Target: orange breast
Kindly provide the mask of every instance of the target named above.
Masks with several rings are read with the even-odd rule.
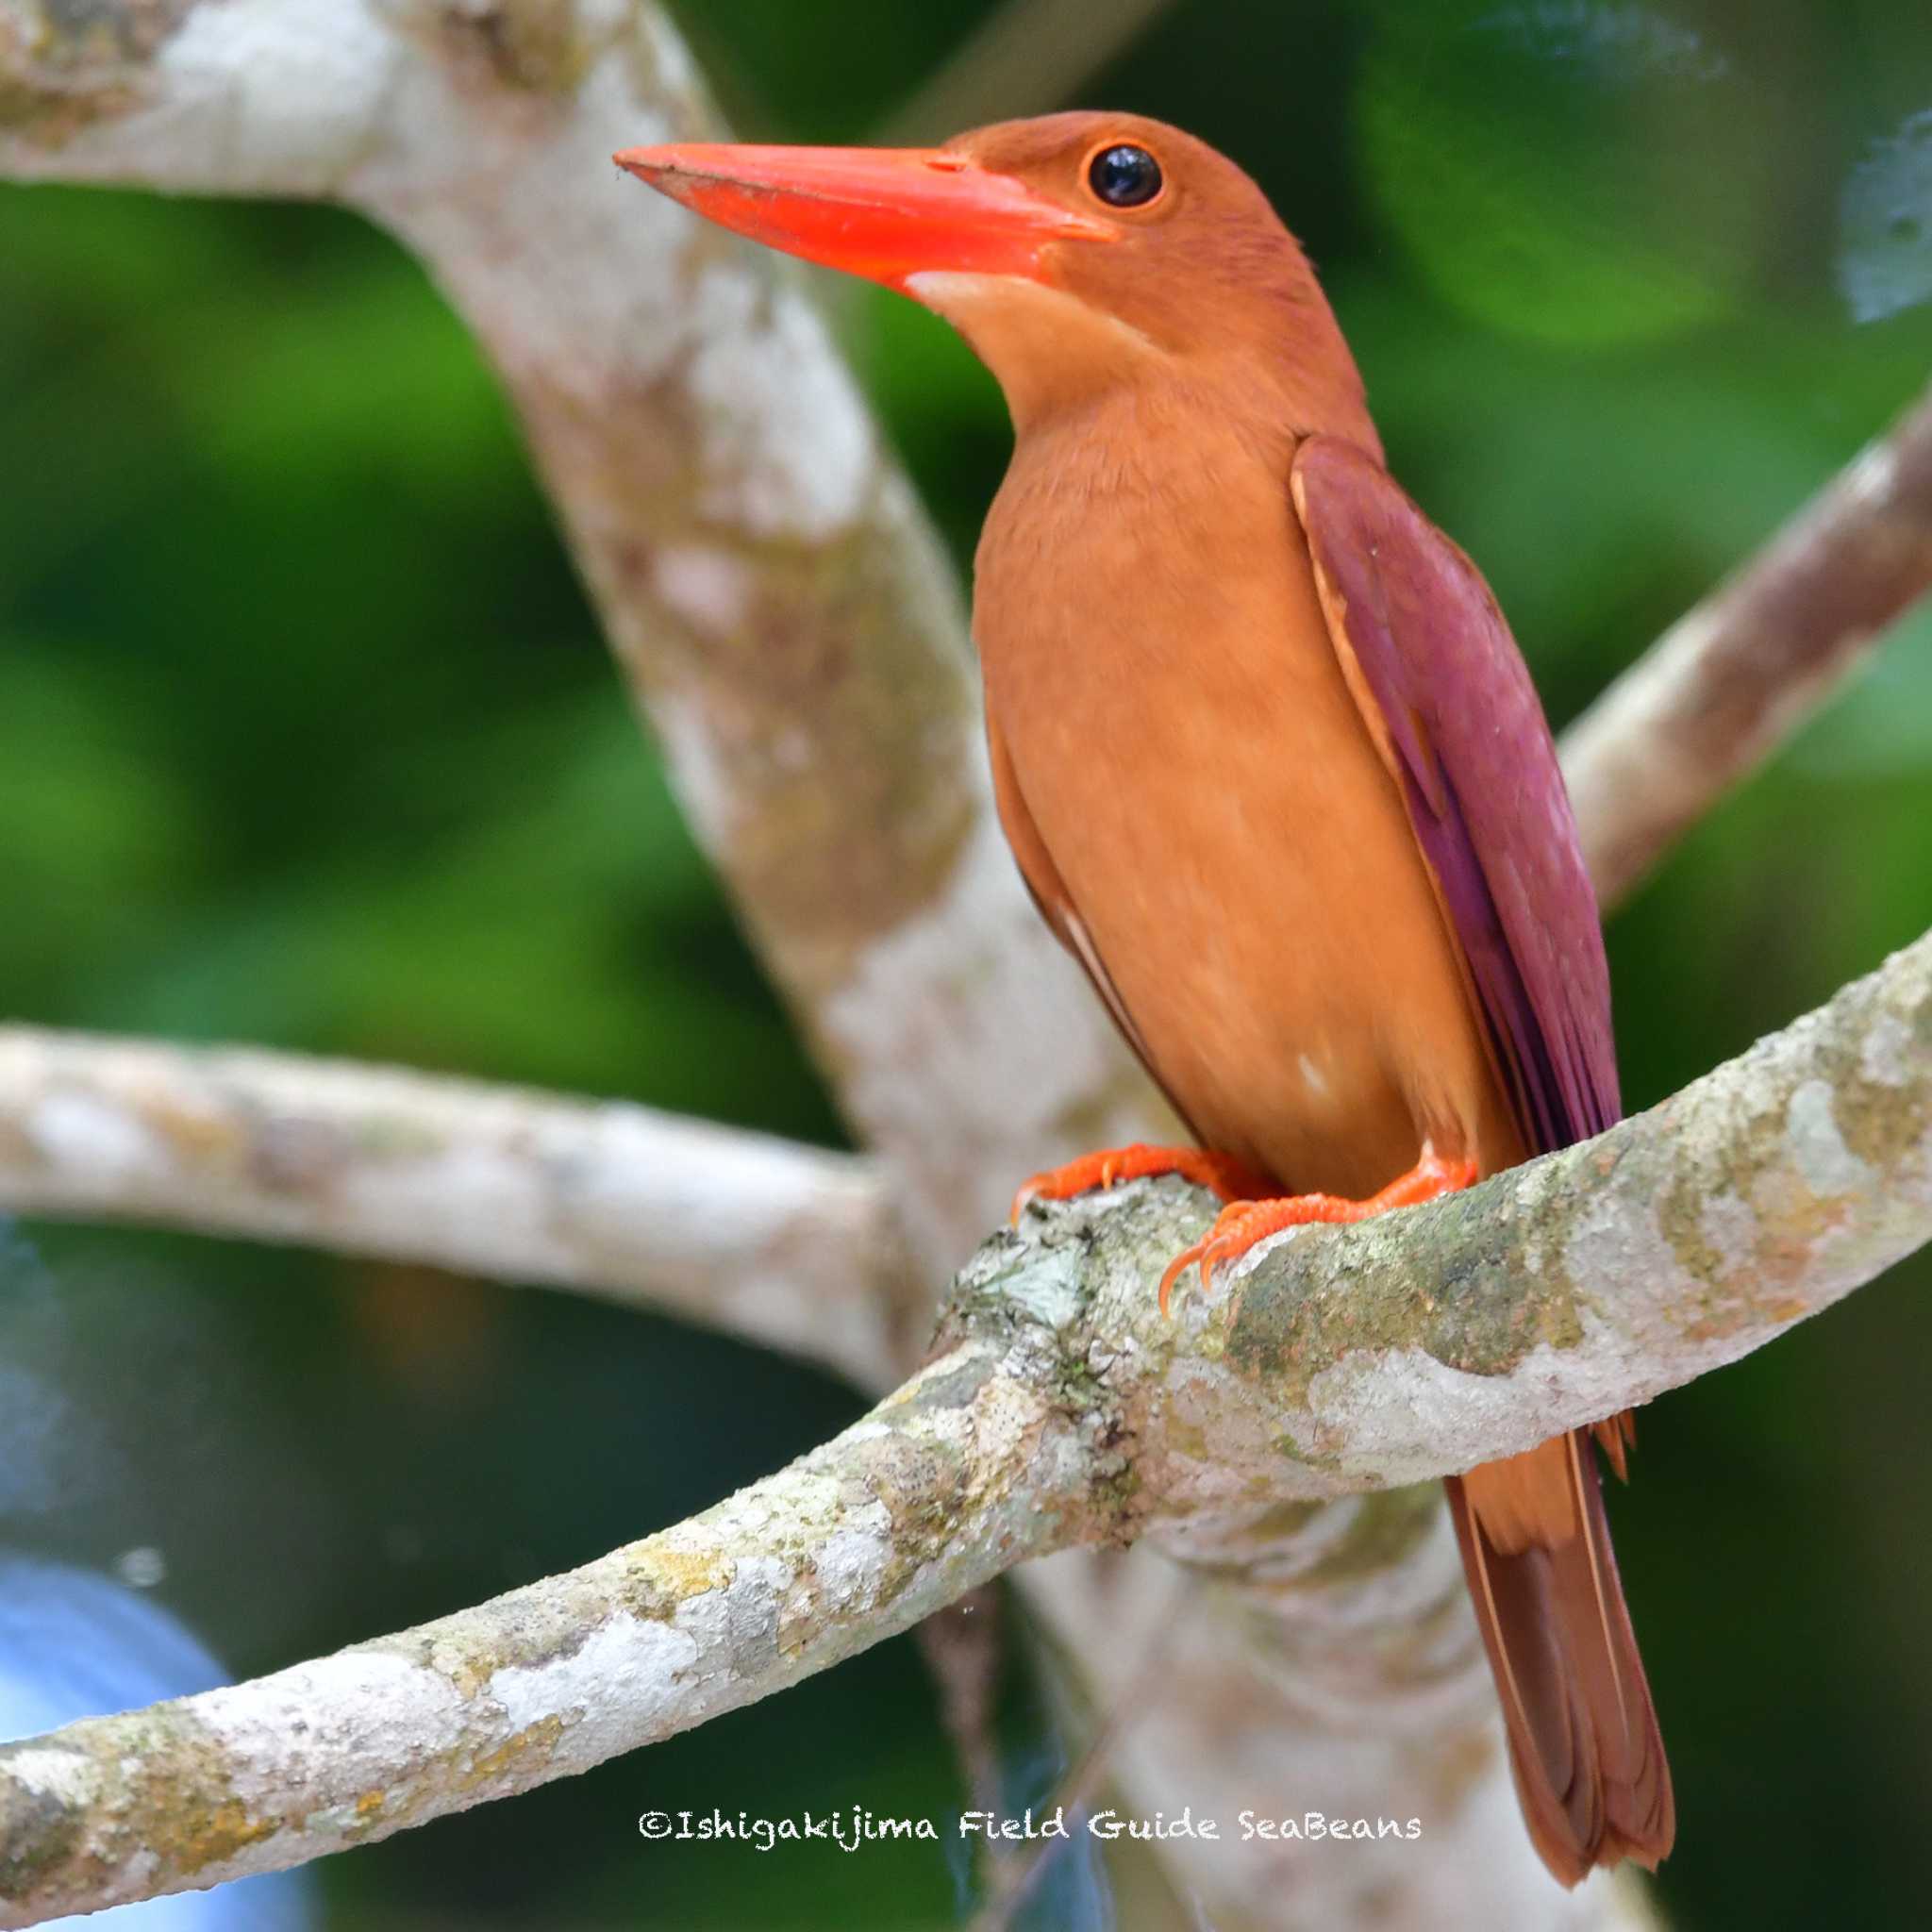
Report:
[[[1199,436],[1187,462],[1107,434],[1104,421],[1024,444],[987,525],[976,572],[975,622],[991,712],[1010,762],[1009,836],[1042,901],[1063,894],[1114,986],[1153,1070],[1206,1142],[1266,1169],[1286,1188],[1366,1195],[1412,1164],[1424,1136],[1442,1153],[1473,1153],[1487,1171],[1519,1158],[1474,1016],[1463,971],[1393,782],[1379,760],[1331,646],[1284,479],[1233,437]]]

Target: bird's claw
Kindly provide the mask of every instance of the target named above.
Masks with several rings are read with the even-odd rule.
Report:
[[[1301,1196],[1239,1201],[1224,1207],[1206,1236],[1174,1257],[1164,1272],[1158,1289],[1158,1306],[1163,1316],[1170,1315],[1170,1298],[1174,1285],[1189,1266],[1198,1264],[1202,1295],[1211,1296],[1215,1268],[1238,1260],[1265,1237],[1287,1227],[1330,1218],[1313,1209],[1329,1197]]]
[[[1469,1186],[1477,1178],[1476,1163],[1472,1159],[1444,1158],[1425,1142],[1416,1166],[1370,1197],[1360,1200],[1320,1194],[1235,1200],[1224,1208],[1205,1237],[1174,1257],[1162,1274],[1158,1301],[1163,1317],[1169,1314],[1172,1287],[1189,1265],[1199,1265],[1203,1295],[1211,1294],[1214,1269],[1237,1260],[1268,1236],[1298,1224],[1356,1223],[1402,1207],[1417,1205]]]
[[[1135,1179],[1174,1174],[1208,1188],[1224,1202],[1246,1198],[1264,1191],[1258,1177],[1233,1157],[1203,1149],[1164,1147],[1135,1143],[1125,1147],[1091,1153],[1058,1168],[1030,1176],[1016,1193],[1010,1214],[1016,1225],[1027,1206],[1037,1200],[1063,1200]]]

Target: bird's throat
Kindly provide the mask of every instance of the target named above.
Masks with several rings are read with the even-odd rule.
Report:
[[[1160,381],[1170,359],[1159,346],[1132,325],[1052,284],[1030,277],[932,270],[908,276],[906,291],[951,324],[1000,382],[1017,432],[1024,434],[1055,413],[1087,407],[1097,394],[1122,385]]]

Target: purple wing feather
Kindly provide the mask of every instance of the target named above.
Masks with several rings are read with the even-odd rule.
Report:
[[[1545,1151],[1599,1133],[1621,1114],[1601,925],[1549,728],[1525,666],[1490,591],[1474,566],[1367,454],[1335,438],[1313,437],[1300,446],[1291,485],[1336,645],[1355,695],[1404,791],[1407,810],[1465,958],[1522,1132],[1532,1151]]]

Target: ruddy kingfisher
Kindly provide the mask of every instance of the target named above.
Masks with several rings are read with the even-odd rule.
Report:
[[[974,609],[997,810],[1032,896],[1199,1144],[1099,1153],[1026,1183],[1023,1200],[1174,1172],[1207,1185],[1226,1204],[1208,1236],[1172,1262],[1159,1299],[1191,1263],[1203,1279],[1278,1228],[1353,1220],[1419,1202],[1607,1128],[1621,1111],[1600,921],[1545,718],[1511,635],[1479,571],[1390,476],[1356,365],[1307,260],[1253,179],[1198,139],[1141,116],[1080,111],[993,125],[921,151],[685,144],[625,151],[617,160],[654,187],[729,229],[906,292],[953,324],[1000,382],[1017,440],[976,553]],[[1654,1868],[1674,1838],[1673,1788],[1609,1542],[1591,1431],[1575,1431],[1445,1483],[1530,1838],[1563,1884],[1628,1857]],[[1592,1432],[1622,1474],[1631,1428],[1625,1414]]]

